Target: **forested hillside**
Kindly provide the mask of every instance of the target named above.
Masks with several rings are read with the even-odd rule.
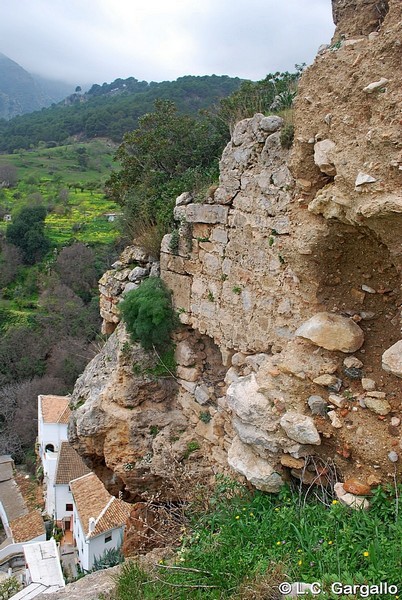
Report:
[[[220,99],[229,95],[240,87],[241,79],[211,75],[202,77],[184,76],[173,82],[150,83],[137,81],[134,77],[124,80],[118,79],[109,84],[95,85],[85,94],[78,92],[70,96],[63,102],[41,111],[19,116],[9,121],[0,120],[0,152],[12,152],[17,149],[26,149],[37,145],[40,141],[60,143],[74,136],[84,139],[90,139],[96,137],[106,137],[118,142],[122,140],[123,134],[136,128],[140,116],[152,110],[154,101],[160,98],[174,101],[180,112],[195,115],[199,110],[208,108],[218,103]]]

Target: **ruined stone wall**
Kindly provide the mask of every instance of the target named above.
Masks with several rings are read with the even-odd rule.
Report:
[[[291,153],[280,145],[282,119],[259,114],[238,123],[221,160],[219,185],[199,204],[186,192],[177,199],[175,212],[180,234],[163,238],[159,272],[171,291],[182,325],[175,336],[177,368],[176,377],[160,381],[148,374],[150,360],[135,346],[130,348],[123,326],[119,325],[100,354],[78,381],[72,400],[76,408],[70,434],[74,445],[110,486],[135,500],[150,490],[165,498],[177,494],[177,481],[181,476],[181,495],[186,495],[184,481],[208,480],[217,471],[231,470],[261,490],[277,491],[288,478],[297,478],[307,485],[331,485],[338,478],[346,482],[340,493],[369,494],[370,487],[401,473],[402,356],[400,339],[402,216],[400,136],[400,42],[401,4],[396,0],[380,3],[367,0],[341,0],[333,2],[337,30],[332,44],[322,50],[302,78],[295,110],[295,141]],[[139,285],[142,277],[158,274],[158,266],[131,248],[101,280],[101,303],[105,332],[111,333],[119,322],[118,303],[124,292]]]

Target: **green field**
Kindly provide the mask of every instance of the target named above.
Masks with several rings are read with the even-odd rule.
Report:
[[[116,146],[105,140],[96,140],[86,143],[78,143],[52,148],[42,148],[0,156],[0,168],[5,165],[14,166],[17,182],[13,187],[0,189],[0,208],[1,212],[0,231],[5,232],[7,225],[3,215],[14,213],[27,204],[43,203],[49,208],[46,223],[47,233],[52,243],[58,246],[77,241],[93,244],[110,244],[115,240],[117,233],[115,223],[108,220],[108,213],[119,213],[120,208],[113,202],[106,199],[103,193],[103,187],[113,168],[118,164],[113,162]]]

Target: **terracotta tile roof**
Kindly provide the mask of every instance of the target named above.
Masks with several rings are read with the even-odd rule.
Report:
[[[10,525],[15,543],[19,543],[26,542],[42,535],[45,533],[45,526],[40,511],[34,510],[17,518],[10,523]]]
[[[72,446],[67,441],[63,441],[61,444],[56,469],[55,480],[55,484],[67,484],[71,481],[91,472],[89,468],[85,464],[82,459]]]
[[[41,395],[41,404],[42,416],[44,423],[53,423],[68,424],[71,413],[69,406],[70,397],[51,395]]]
[[[132,508],[131,505],[110,495],[95,474],[91,473],[71,482],[70,485],[79,518],[87,538],[95,537],[116,527],[119,527],[125,524]],[[90,518],[95,518],[95,524],[94,531],[89,534],[89,522]]]

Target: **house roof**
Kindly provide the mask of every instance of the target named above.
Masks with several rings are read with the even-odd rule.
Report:
[[[14,478],[8,479],[10,480],[0,482],[0,501],[2,504],[9,523],[28,512],[22,495],[18,486]]]
[[[15,544],[25,542],[45,534],[45,527],[40,511],[34,510],[17,518],[10,522],[10,526]]]
[[[70,482],[70,486],[73,496],[78,516],[87,539],[95,537],[105,532],[115,528],[120,527],[125,524],[132,508],[131,505],[109,494],[102,483],[95,474],[91,473]],[[92,517],[95,521],[94,531],[89,532],[89,522]]]
[[[55,478],[55,484],[68,484],[73,480],[78,478],[91,472],[89,468],[85,464],[82,459],[71,445],[67,441],[63,441],[61,444],[57,462]]]
[[[13,478],[13,472],[14,462],[11,456],[7,455],[2,455],[4,456],[0,456],[0,482],[8,481]]]
[[[33,583],[44,585],[48,588],[46,592],[54,591],[65,586],[64,580],[60,563],[57,547],[54,539],[43,541],[23,546],[25,558],[30,574]]]
[[[45,423],[53,423],[68,424],[71,413],[69,405],[70,398],[65,396],[47,395],[41,395],[41,409],[43,421]]]

